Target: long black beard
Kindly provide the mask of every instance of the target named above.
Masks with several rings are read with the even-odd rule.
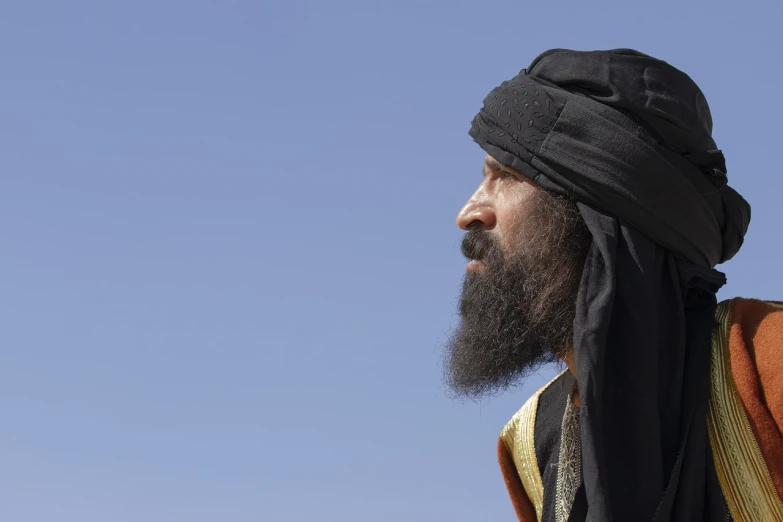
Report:
[[[445,366],[447,383],[457,395],[473,398],[491,396],[518,383],[542,365],[558,360],[571,348],[576,297],[586,252],[589,245],[589,235],[574,202],[540,191],[517,235],[513,254],[506,256],[492,231],[476,229],[469,231],[464,238],[462,246],[463,254],[470,259],[480,259],[485,264],[481,270],[466,273],[459,308],[461,322],[446,345]]]

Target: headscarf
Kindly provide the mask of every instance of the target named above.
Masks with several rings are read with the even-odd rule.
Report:
[[[658,59],[627,49],[585,52],[557,49],[540,54],[528,68],[491,91],[473,122],[469,135],[493,158],[527,176],[543,188],[575,199],[592,237],[578,293],[574,326],[574,348],[581,407],[582,472],[588,504],[588,520],[606,522],[723,520],[725,509],[715,473],[706,428],[709,387],[711,332],[715,325],[716,293],[726,279],[714,266],[731,258],[739,250],[750,220],[750,205],[728,185],[724,157],[712,138],[712,119],[704,94],[686,74]]]

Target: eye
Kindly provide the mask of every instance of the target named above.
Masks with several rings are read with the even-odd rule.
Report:
[[[500,170],[499,173],[499,177],[502,179],[516,179],[517,177],[512,173],[504,170]]]

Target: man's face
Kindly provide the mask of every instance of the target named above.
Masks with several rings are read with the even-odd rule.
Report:
[[[457,226],[467,231],[462,246],[463,254],[469,259],[459,309],[461,322],[446,346],[446,371],[448,383],[457,394],[475,397],[500,391],[514,384],[540,364],[553,361],[570,351],[576,295],[590,237],[573,201],[546,193],[527,178],[487,156],[484,163],[483,179],[475,192],[458,213]]]
[[[541,189],[530,180],[519,173],[499,163],[487,154],[483,166],[483,179],[477,189],[460,210],[457,216],[457,226],[466,231],[478,229],[492,231],[492,235],[506,253],[511,253],[517,248],[518,232],[531,208],[531,204]],[[479,260],[469,260],[467,271],[479,271],[484,263]]]

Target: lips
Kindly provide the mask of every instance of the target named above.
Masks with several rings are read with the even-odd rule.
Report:
[[[461,247],[463,255],[469,260],[467,270],[473,270],[478,269],[484,266],[484,260],[495,246],[494,238],[489,231],[483,230],[471,230],[464,236]]]
[[[475,271],[479,270],[484,267],[484,262],[480,260],[471,260],[467,263],[466,267],[466,271]]]

